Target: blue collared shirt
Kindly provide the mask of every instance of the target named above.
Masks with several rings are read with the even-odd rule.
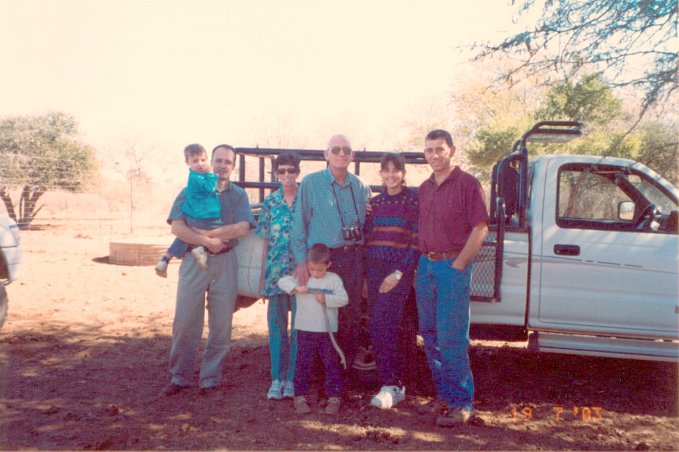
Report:
[[[306,259],[306,251],[315,243],[321,243],[331,248],[349,245],[362,244],[363,240],[358,241],[344,240],[342,232],[343,223],[345,227],[356,226],[361,231],[365,222],[366,204],[371,195],[370,187],[353,174],[349,173],[343,185],[339,184],[334,178],[329,168],[307,175],[301,182],[295,203],[293,215],[291,248],[297,265]]]
[[[249,199],[245,191],[236,185],[230,182],[225,189],[217,193],[221,204],[221,218],[225,226],[245,221],[249,223],[251,229],[254,229],[256,224],[250,209]],[[175,200],[167,220],[168,224],[171,224],[173,220],[182,220],[186,222],[186,215],[182,211],[182,207],[186,196],[184,188],[179,194]],[[238,244],[238,240],[234,239],[225,244],[225,247],[233,247]]]

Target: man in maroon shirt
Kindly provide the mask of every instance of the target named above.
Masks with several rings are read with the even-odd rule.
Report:
[[[473,417],[474,382],[469,362],[470,291],[472,260],[480,249],[488,232],[488,217],[483,190],[477,179],[451,163],[456,150],[450,134],[444,130],[433,130],[426,136],[424,154],[433,171],[432,175],[419,186],[420,215],[418,224],[420,257],[416,281],[417,303],[419,319],[419,331],[424,340],[425,350],[436,388],[436,397],[429,405],[430,411],[438,415],[436,425],[446,427],[466,423]]]

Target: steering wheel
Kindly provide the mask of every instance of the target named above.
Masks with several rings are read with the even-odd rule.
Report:
[[[635,230],[643,230],[649,228],[653,221],[655,217],[655,213],[657,209],[653,203],[648,203],[642,210],[639,215],[635,225]]]

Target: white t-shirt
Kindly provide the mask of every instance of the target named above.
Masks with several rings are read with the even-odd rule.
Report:
[[[337,332],[338,320],[338,309],[348,304],[348,295],[339,276],[331,272],[327,272],[325,276],[319,279],[311,277],[306,286],[311,292],[315,289],[324,291],[330,328],[333,333]],[[306,293],[304,294],[295,294],[296,300],[296,313],[294,323],[296,329],[301,331],[316,332],[327,332],[323,311],[325,306],[317,301],[315,293]],[[289,295],[300,284],[293,276],[285,276],[278,281],[278,286]]]

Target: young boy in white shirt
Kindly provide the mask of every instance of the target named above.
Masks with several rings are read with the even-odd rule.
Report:
[[[338,309],[348,304],[348,295],[338,274],[327,271],[331,264],[329,248],[322,244],[315,244],[307,251],[307,259],[310,276],[307,286],[303,286],[292,276],[285,276],[279,280],[278,285],[285,292],[296,295],[297,309],[294,324],[297,331],[297,354],[294,378],[294,409],[299,414],[306,414],[311,412],[306,396],[309,390],[312,374],[312,367],[316,354],[320,355],[320,359],[325,369],[325,380],[324,389],[328,399],[323,413],[333,415],[338,413],[340,406],[340,394],[343,386],[340,358],[340,350],[336,350],[331,335],[337,332],[338,322]]]

